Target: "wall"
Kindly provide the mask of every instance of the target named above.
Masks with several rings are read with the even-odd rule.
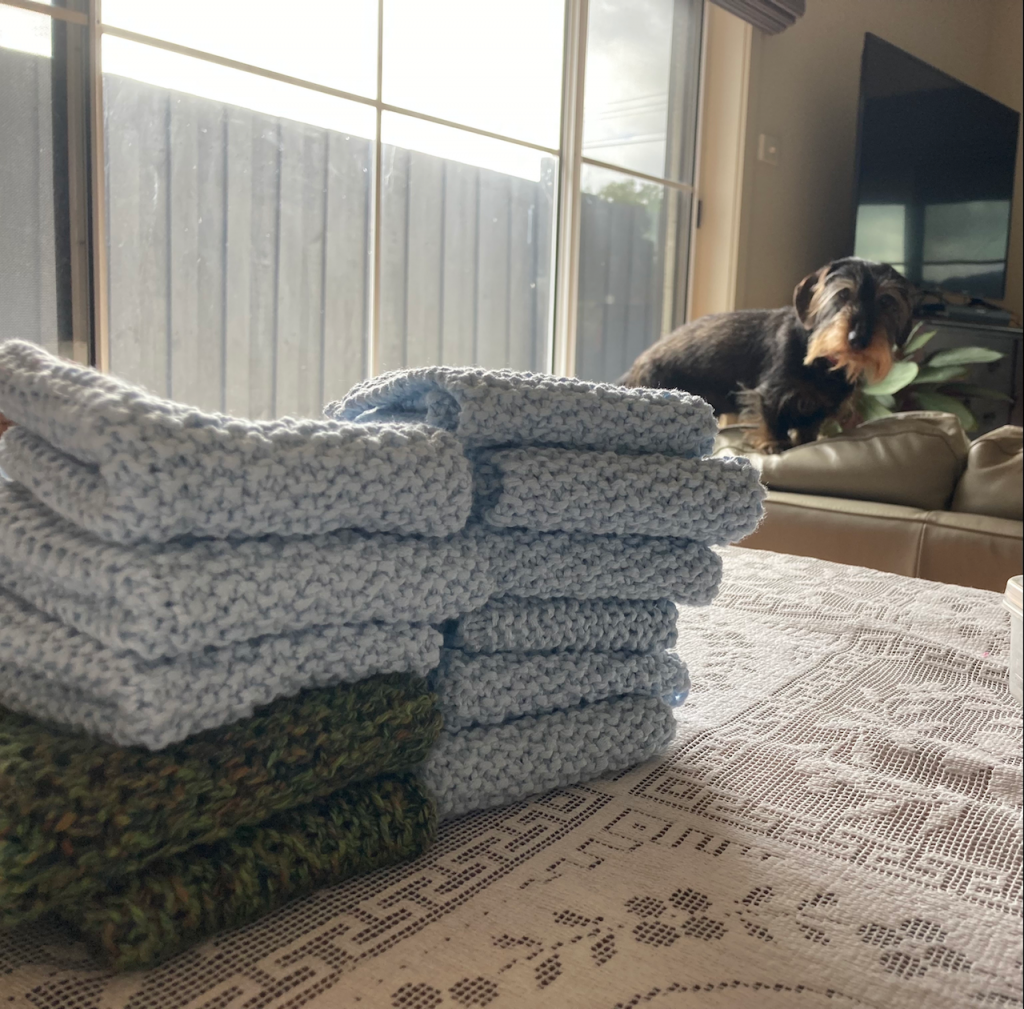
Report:
[[[736,281],[736,307],[768,307],[789,303],[795,283],[821,264],[849,252],[854,239],[853,188],[860,57],[865,32],[871,32],[1021,111],[1021,0],[808,0],[806,14],[794,27],[775,37],[755,32],[751,55],[743,192]],[[1021,313],[1021,154],[1018,146],[1017,177],[1006,306],[1019,317]],[[780,138],[779,165],[773,166],[757,161],[758,137],[762,132]]]

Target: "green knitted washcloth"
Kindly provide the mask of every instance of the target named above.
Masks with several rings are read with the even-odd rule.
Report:
[[[52,908],[57,901],[66,906],[106,888],[155,859],[227,837],[241,827],[259,824],[270,816],[333,793],[354,782],[408,769],[423,760],[440,732],[442,719],[421,677],[391,673],[350,685],[307,691],[260,708],[252,718],[198,734],[159,752],[115,746],[80,734],[70,734],[0,709],[0,925],[14,925]]]
[[[127,879],[118,890],[94,894],[82,908],[57,913],[76,926],[106,964],[118,970],[148,967],[221,930],[236,927],[256,919],[297,896],[423,852],[435,836],[436,812],[433,800],[413,772],[364,782],[302,807],[275,815],[260,825],[240,828],[224,840],[197,846],[169,858],[155,861]]]

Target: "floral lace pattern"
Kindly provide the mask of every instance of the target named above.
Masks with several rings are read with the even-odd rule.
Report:
[[[666,757],[613,777],[451,822],[424,858],[310,896],[146,973],[112,977],[100,971],[73,937],[46,924],[0,936],[0,1003],[28,1009],[295,1009],[366,1005],[386,1009],[613,1009],[699,1007],[703,1009],[960,1009],[1021,1005],[1021,712],[1007,692],[1008,620],[996,594],[815,561],[733,548],[726,551],[722,594],[711,608],[680,611],[678,651],[693,673],[691,700],[679,710],[676,744]]]

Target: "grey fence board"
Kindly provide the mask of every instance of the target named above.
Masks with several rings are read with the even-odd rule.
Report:
[[[7,49],[0,51],[0,143],[4,149],[0,162],[0,340],[16,338],[37,340],[53,352],[58,348],[53,176],[53,143],[50,112],[51,81],[49,59]]]
[[[369,191],[366,182],[372,169],[370,141],[344,137],[336,133],[328,133],[327,192],[324,285],[324,347],[323,370],[324,400],[336,399],[368,373],[367,347],[368,329],[369,252],[366,237],[369,233],[370,219]]]
[[[442,261],[442,294],[444,309],[442,328],[442,359],[451,363],[475,361],[476,301],[477,195],[479,172],[471,166],[450,162],[446,167],[443,206],[444,245]]]
[[[408,161],[407,200],[407,231],[404,254],[406,261],[406,277],[404,333],[405,367],[423,366],[440,361],[442,352],[441,333],[443,311],[441,273],[443,266],[442,252],[444,239],[443,215],[444,203],[444,162],[435,158],[422,158],[410,153]]]

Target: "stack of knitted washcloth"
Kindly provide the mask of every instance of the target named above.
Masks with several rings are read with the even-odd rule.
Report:
[[[15,423],[0,439],[0,527],[0,922],[8,927],[51,911],[76,924],[116,967],[147,964],[218,928],[248,920],[303,891],[420,852],[433,837],[437,806],[417,772],[443,724],[425,677],[439,662],[442,636],[434,625],[486,600],[494,588],[476,545],[461,533],[472,505],[471,467],[455,437],[420,425],[355,425],[327,420],[254,423],[200,414],[18,342],[0,345],[0,411]]]
[[[20,343],[0,344],[0,411],[14,422],[0,444],[0,635],[0,926],[53,911],[76,925],[115,967],[147,965],[218,929],[250,920],[295,895],[423,850],[437,820],[619,770],[651,756],[672,738],[672,710],[688,689],[687,670],[672,653],[677,604],[706,605],[717,591],[721,563],[710,546],[742,535],[759,521],[762,493],[754,471],[742,461],[699,459],[710,447],[715,424],[706,403],[682,393],[625,389],[520,374],[444,368],[398,373],[358,386],[321,421],[252,422],[201,414]]]
[[[741,459],[707,459],[717,428],[710,407],[700,399],[672,391],[627,389],[535,375],[439,367],[385,375],[358,385],[324,412],[335,419],[366,424],[420,422],[458,437],[473,465],[474,505],[468,532],[493,565],[494,594],[484,607],[466,611],[446,626],[446,650],[431,678],[446,728],[423,771],[443,815],[455,815],[628,767],[662,749],[675,733],[671,705],[681,703],[690,687],[687,669],[669,650],[675,642],[676,602],[703,606],[712,600],[720,580],[720,560],[710,547],[746,536],[760,521],[764,492],[752,467]]]

